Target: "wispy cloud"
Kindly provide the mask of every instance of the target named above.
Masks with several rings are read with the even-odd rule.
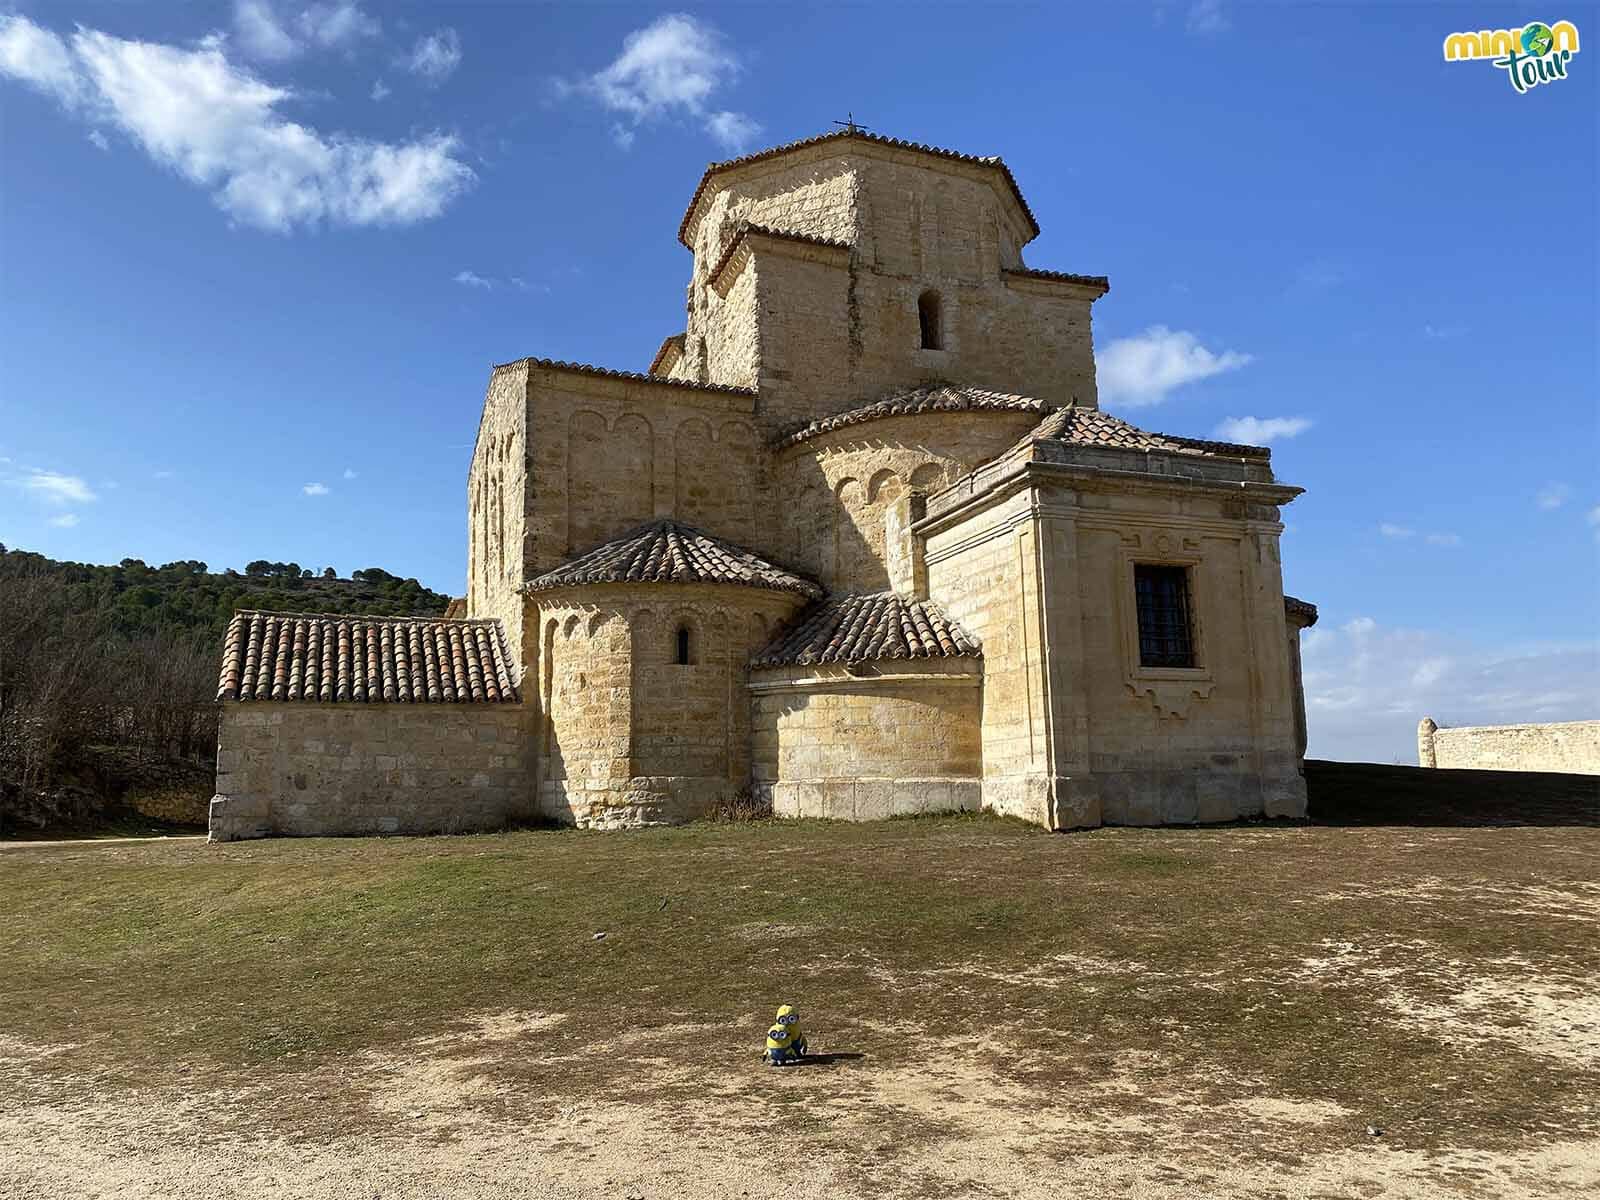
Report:
[[[235,37],[246,56],[262,61],[279,62],[294,58],[313,49],[336,49],[350,46],[363,40],[377,37],[381,31],[381,23],[352,2],[316,3],[293,13],[288,6],[276,5],[265,0],[237,0],[234,13]]]
[[[695,121],[726,151],[738,152],[761,134],[762,126],[745,113],[710,107],[711,96],[737,79],[744,66],[718,30],[686,14],[672,12],[625,36],[620,54],[606,68],[575,82],[557,79],[556,86],[560,94],[583,94],[622,118],[610,126],[613,139],[623,150],[631,147],[641,126],[672,114]]]
[[[1326,291],[1337,287],[1354,277],[1354,272],[1348,263],[1334,258],[1316,258],[1302,264],[1295,273],[1294,287],[1303,291]]]
[[[454,282],[464,286],[486,290],[493,289],[496,285],[495,281],[491,278],[480,275],[470,270],[461,270],[453,278]]]
[[[52,505],[66,505],[94,502],[98,497],[82,477],[55,472],[30,468],[8,482]]]
[[[1273,442],[1293,438],[1311,427],[1313,423],[1310,419],[1299,417],[1283,417],[1259,418],[1247,416],[1238,418],[1230,417],[1221,422],[1214,430],[1212,436],[1219,440],[1247,445],[1270,446]]]
[[[312,482],[304,485],[302,489],[303,494],[314,497],[329,495],[331,490],[326,484],[319,482]]]
[[[1231,26],[1231,21],[1221,0],[1195,0],[1188,9],[1185,23],[1186,31],[1193,35],[1206,36],[1219,34],[1228,30]]]
[[[1418,536],[1418,531],[1412,527],[1384,521],[1378,528],[1382,537],[1392,540],[1407,540]],[[1444,547],[1460,546],[1463,542],[1461,535],[1449,532],[1426,532],[1421,536],[1427,544]]]
[[[1600,504],[1589,510],[1586,516],[1586,521],[1594,531],[1594,535],[1597,541],[1600,541]]]
[[[1134,407],[1157,404],[1177,387],[1246,366],[1253,360],[1251,355],[1228,350],[1216,352],[1202,346],[1196,334],[1156,324],[1137,335],[1112,340],[1097,356],[1097,374],[1100,397],[1108,403]]]
[[[1548,484],[1536,494],[1535,501],[1538,508],[1545,511],[1555,510],[1563,506],[1571,496],[1572,489],[1569,484],[1562,482],[1553,482]]]
[[[192,49],[120,38],[82,27],[64,38],[16,15],[0,17],[0,73],[54,97],[66,111],[94,123],[115,126],[130,136],[155,162],[208,191],[219,208],[239,223],[278,232],[325,223],[351,226],[411,224],[438,216],[476,177],[459,157],[457,138],[437,132],[396,144],[322,133],[281,117],[277,108],[297,94],[268,83],[227,59],[224,40],[213,36]]]
[[[1390,626],[1366,615],[1335,625],[1319,625],[1301,636],[1311,756],[1415,763],[1415,726],[1424,715],[1442,724],[1491,724],[1582,719],[1600,709],[1600,645],[1585,642],[1571,645],[1482,646],[1442,632]]]
[[[78,514],[69,512],[60,514],[48,519],[47,524],[60,528],[71,528],[79,525],[80,519]]]
[[[420,37],[411,52],[400,59],[398,64],[431,85],[442,84],[458,67],[463,59],[459,36],[455,29],[446,27]]]
[[[350,468],[346,468],[343,472],[343,478],[346,480],[352,480],[358,477],[358,473],[356,471]]]
[[[152,473],[153,478],[159,480],[164,480],[174,477],[175,472],[169,469],[158,470]]]
[[[1424,336],[1429,339],[1436,340],[1453,340],[1464,336],[1467,332],[1466,327],[1457,325],[1447,326],[1437,326],[1430,324],[1424,324],[1423,329]]]
[[[467,287],[482,290],[492,290],[502,287],[510,287],[520,291],[536,290],[542,292],[550,292],[550,287],[542,284],[531,284],[520,276],[497,277],[493,276],[485,276],[470,270],[462,270],[452,277],[454,283]]]
[[[91,129],[86,137],[88,141],[102,151],[109,151],[110,147],[109,141],[103,132],[97,129]]]
[[[374,83],[370,93],[371,100],[375,102],[381,102],[392,94],[392,90],[386,85],[382,79],[378,79]]]

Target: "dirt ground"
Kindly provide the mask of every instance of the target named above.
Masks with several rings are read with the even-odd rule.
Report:
[[[527,833],[462,838],[39,848],[0,855],[0,1197],[6,1200],[160,1200],[730,1197],[1366,1198],[1523,1200],[1600,1195],[1600,829],[1586,818],[1524,826],[1280,825],[1047,836],[988,819],[694,829],[634,835]],[[798,998],[816,1060],[782,1071],[758,1061],[773,999]]]

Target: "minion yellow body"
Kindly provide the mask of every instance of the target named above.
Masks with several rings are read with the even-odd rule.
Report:
[[[764,1057],[770,1065],[785,1066],[797,1061],[805,1055],[807,1049],[805,1037],[800,1027],[798,1013],[791,1005],[783,1005],[778,1009],[775,1022],[767,1031]]]

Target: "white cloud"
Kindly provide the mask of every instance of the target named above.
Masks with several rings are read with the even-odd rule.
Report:
[[[1595,531],[1595,539],[1600,542],[1600,504],[1589,510],[1586,516],[1586,521]]]
[[[1463,539],[1459,534],[1451,533],[1428,533],[1425,538],[1426,542],[1433,545],[1449,547],[1461,546]]]
[[[323,483],[319,482],[312,482],[304,485],[302,489],[303,493],[307,496],[324,496],[330,494],[331,489]]]
[[[1415,537],[1418,531],[1414,528],[1384,521],[1379,526],[1379,532],[1383,537],[1395,540],[1403,540]],[[1424,542],[1432,545],[1444,547],[1453,547],[1463,545],[1463,538],[1458,534],[1450,532],[1428,532],[1423,535]]]
[[[1176,387],[1243,367],[1252,361],[1252,356],[1228,350],[1217,353],[1203,347],[1195,334],[1156,324],[1137,335],[1113,340],[1097,356],[1097,372],[1100,397],[1108,403],[1136,407],[1159,403]]]
[[[295,93],[267,83],[226,59],[221,39],[208,39],[194,49],[121,39],[80,27],[67,42],[21,17],[0,18],[0,71],[53,95],[69,110],[83,110],[93,121],[119,126],[157,162],[211,192],[215,203],[239,223],[279,232],[324,223],[353,226],[407,224],[436,217],[476,176],[456,155],[456,138],[434,132],[400,144],[323,134],[280,116],[276,108]],[[67,55],[68,75],[59,72],[60,55]]]
[[[359,5],[350,1],[313,4],[294,15],[283,13],[267,0],[239,0],[235,7],[234,28],[239,43],[248,57],[270,62],[279,62],[293,58],[312,48],[333,49],[351,45],[363,39],[375,37],[381,32],[380,22],[360,9]]]
[[[1231,26],[1231,22],[1220,0],[1196,0],[1189,8],[1186,18],[1186,28],[1189,33],[1200,35],[1212,35],[1227,31]]]
[[[1570,486],[1563,482],[1554,482],[1547,485],[1538,492],[1535,498],[1537,507],[1547,511],[1559,508],[1570,498],[1572,490]]]
[[[621,52],[607,67],[575,84],[557,81],[558,92],[586,94],[610,111],[624,115],[626,120],[611,124],[611,138],[623,149],[631,148],[639,125],[673,114],[695,119],[724,150],[739,151],[759,135],[763,127],[747,114],[726,110],[708,110],[709,97],[740,75],[743,66],[717,29],[686,14],[672,12],[625,36]]]
[[[446,27],[419,38],[411,53],[399,60],[399,64],[432,85],[440,84],[452,74],[460,64],[462,57],[459,35],[453,28]]]
[[[1296,417],[1281,417],[1267,418],[1245,417],[1239,418],[1229,417],[1220,423],[1213,432],[1212,437],[1219,440],[1241,444],[1267,446],[1278,440],[1293,438],[1312,426],[1311,419]]]
[[[343,478],[346,480],[352,480],[357,478],[358,473],[354,470],[350,468],[346,468],[343,472]]]
[[[1435,326],[1431,324],[1425,324],[1423,328],[1424,336],[1430,339],[1439,340],[1453,340],[1464,336],[1467,331],[1464,326]]]
[[[761,125],[745,114],[729,111],[718,111],[706,118],[706,129],[726,151],[737,153],[750,144],[761,132]]]
[[[488,277],[481,276],[471,270],[462,270],[453,277],[453,281],[461,285],[486,290],[493,289],[496,285],[496,281]]]
[[[370,98],[375,102],[380,102],[392,94],[392,90],[386,85],[382,79],[378,79],[374,83],[370,93]]]
[[[1415,535],[1415,529],[1386,522],[1379,525],[1379,530],[1382,536],[1393,539],[1408,539]]]
[[[61,38],[23,17],[11,15],[0,17],[0,73],[22,81],[55,98],[70,111],[83,101],[84,82],[70,52]]]
[[[104,133],[97,129],[91,129],[87,136],[88,140],[99,149],[103,151],[109,151],[110,147],[109,142]]]
[[[152,477],[158,480],[162,480],[174,477],[175,471],[163,469],[153,472]]]
[[[20,477],[7,481],[53,505],[61,505],[93,502],[98,496],[81,477],[33,468],[29,468]]]
[[[72,528],[79,524],[81,518],[75,513],[64,513],[49,519],[47,523],[52,526],[62,528]]]
[[[1369,617],[1358,617],[1338,627],[1317,626],[1301,635],[1311,757],[1416,763],[1415,725],[1426,715],[1443,725],[1489,724],[1585,719],[1600,710],[1600,644],[1484,647],[1439,632],[1385,626]]]

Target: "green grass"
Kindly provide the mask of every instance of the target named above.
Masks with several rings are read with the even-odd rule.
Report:
[[[352,1054],[459,1027],[473,1014],[511,1009],[570,1014],[539,1046],[492,1068],[535,1093],[598,1094],[623,1085],[630,1066],[596,1052],[575,1069],[571,1056],[633,1028],[690,1027],[660,1052],[688,1069],[723,1069],[752,1057],[777,1002],[799,1003],[818,1048],[864,1054],[862,1069],[906,1055],[918,1029],[961,1041],[989,1033],[1013,1047],[993,1054],[992,1071],[1047,1096],[1089,1086],[1135,1061],[1152,1063],[1147,1092],[1115,1103],[1152,1105],[1175,1079],[1220,1101],[1241,1095],[1334,1100],[1413,1145],[1501,1145],[1520,1137],[1593,1129],[1596,1074],[1529,1041],[1515,1011],[1483,1016],[1474,1046],[1453,1041],[1450,1027],[1401,1023],[1386,996],[1448,1006],[1467,977],[1513,988],[1528,979],[1591,988],[1600,975],[1595,922],[1522,896],[1595,897],[1600,831],[1579,826],[1429,829],[1301,824],[1049,834],[1013,822],[972,816],[856,825],[810,822],[705,825],[619,834],[545,830],[465,837],[14,849],[0,854],[0,1003],[5,1033],[26,1043],[74,1046],[32,1068],[56,1087],[262,1084],[290,1101],[309,1074],[335,1069]],[[1359,947],[1371,971],[1309,975],[1304,965],[1342,942]]]

